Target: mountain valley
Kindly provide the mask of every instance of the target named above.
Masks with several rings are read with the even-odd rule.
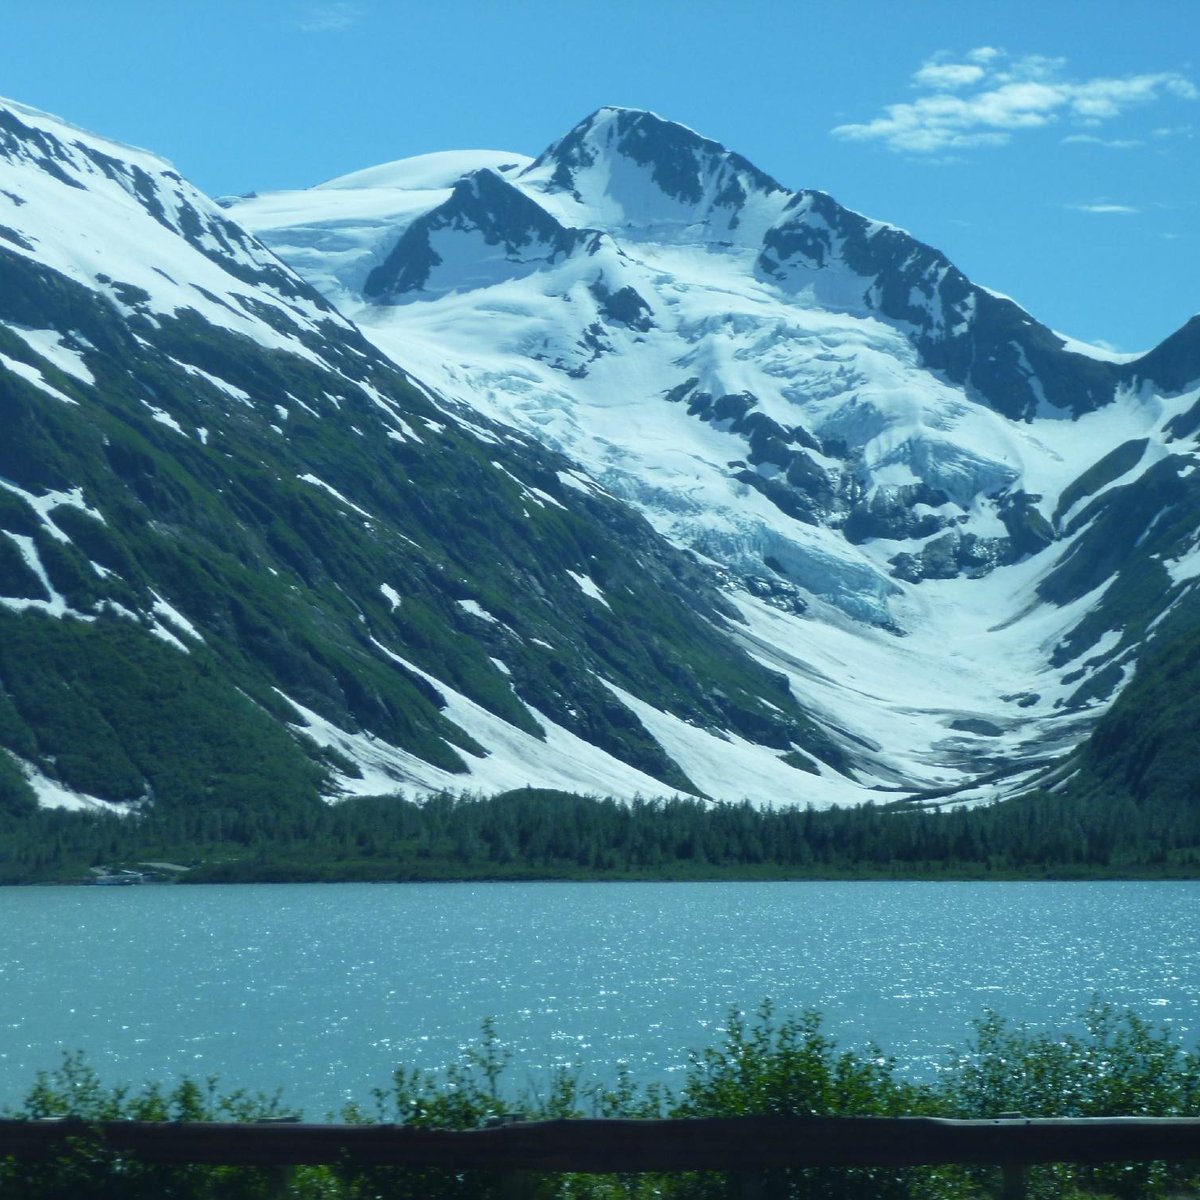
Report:
[[[1046,329],[1013,302],[972,283],[941,255],[900,230],[846,210],[821,192],[791,192],[724,147],[649,113],[610,109],[594,114],[536,159],[495,152],[458,152],[386,164],[305,191],[237,199],[230,210],[384,349],[441,392],[574,458],[601,484],[719,575],[746,622],[733,633],[761,661],[785,673],[804,707],[848,749],[855,773],[804,781],[806,799],[848,802],[891,794],[943,793],[965,801],[1009,794],[1063,765],[1130,677],[1146,630],[1170,611],[1186,627],[1194,539],[1192,411],[1200,396],[1200,321],[1193,321],[1149,354],[1122,360]]]
[[[535,788],[624,798],[673,794],[758,805],[973,804],[1040,789],[1190,803],[1199,780],[1189,752],[1200,641],[1200,502],[1195,437],[1200,430],[1200,317],[1141,357],[1115,357],[1055,333],[903,231],[848,211],[820,192],[790,191],[720,145],[647,112],[604,108],[535,159],[505,152],[452,152],[378,166],[306,191],[209,201],[162,160],[7,101],[0,111],[0,806],[16,815],[38,805],[124,812],[205,806],[246,814],[353,796]]]

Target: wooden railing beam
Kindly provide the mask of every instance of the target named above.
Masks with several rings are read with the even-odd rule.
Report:
[[[1117,1118],[969,1121],[934,1118],[747,1117],[688,1120],[571,1120],[521,1123],[473,1131],[428,1130],[404,1126],[194,1122],[164,1123],[0,1120],[0,1157],[42,1158],[58,1152],[71,1137],[93,1137],[110,1149],[148,1162],[267,1166],[351,1162],[361,1165],[440,1167],[449,1169],[609,1174],[659,1172],[717,1171],[752,1174],[775,1168],[818,1166],[896,1167],[953,1164],[1026,1164],[1200,1159],[1200,1118]]]

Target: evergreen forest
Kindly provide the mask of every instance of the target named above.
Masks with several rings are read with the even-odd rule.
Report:
[[[1086,801],[1042,793],[988,805],[944,811],[903,802],[821,810],[796,806],[767,809],[688,798],[619,801],[530,788],[491,796],[439,794],[417,803],[399,796],[359,797],[337,803],[154,805],[128,815],[39,808],[10,791],[6,806],[0,778],[0,883],[85,882],[102,868],[145,870],[161,879],[194,882],[374,881],[497,879],[1120,878],[1200,876],[1200,808],[1169,799],[1134,801],[1127,792],[1092,795]]]

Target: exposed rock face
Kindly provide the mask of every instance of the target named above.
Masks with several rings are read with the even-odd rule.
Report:
[[[0,107],[0,671],[0,803],[31,796],[99,805],[212,804],[240,811],[355,792],[547,785],[622,795],[709,791],[682,761],[736,741],[745,764],[758,763],[757,797],[767,803],[797,775],[783,758],[800,748],[844,779],[845,749],[806,715],[781,675],[753,659],[728,631],[741,617],[712,574],[557,453],[420,387],[275,256],[155,156],[114,145],[33,110]],[[423,288],[435,279],[437,238],[470,230],[516,270],[537,270],[582,253],[596,236],[567,228],[486,168],[455,184],[443,210],[408,231],[405,251],[379,268],[382,290]],[[618,287],[595,295],[608,321],[634,332],[646,322],[646,304]]]
[[[1085,741],[1095,720],[1118,700],[1151,642],[1191,636],[1197,519],[1190,488],[1200,413],[1200,334],[1195,320],[1138,362],[1116,363],[1063,340],[1013,303],[970,281],[940,253],[899,229],[846,210],[822,192],[790,191],[726,148],[652,114],[602,108],[535,159],[483,151],[434,179],[428,160],[391,164],[325,186],[310,217],[302,195],[248,200],[235,211],[397,361],[470,411],[506,423],[578,462],[608,493],[630,504],[717,577],[747,623],[741,635],[751,653],[786,674],[797,697],[847,746],[859,788],[883,787],[983,799],[1020,786]],[[387,180],[397,217],[386,221],[384,191],[362,192],[369,181]],[[829,775],[806,780],[806,795],[833,796]],[[328,188],[345,198],[331,221]]]

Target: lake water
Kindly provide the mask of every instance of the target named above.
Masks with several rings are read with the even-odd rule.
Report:
[[[914,1075],[928,1074],[971,1034],[971,1021],[988,1008],[1041,1029],[1074,1028],[1093,993],[1171,1027],[1193,1049],[1200,1038],[1200,883],[1101,883],[459,884],[0,889],[0,1106],[18,1103],[38,1069],[57,1065],[63,1049],[81,1049],[108,1084],[218,1075],[222,1089],[281,1090],[315,1120],[387,1083],[395,1064],[437,1068],[455,1059],[489,1015],[513,1057],[513,1083],[544,1084],[555,1066],[576,1065],[587,1078],[611,1078],[618,1062],[627,1063],[635,1079],[679,1082],[689,1049],[716,1044],[730,1005],[753,1011],[768,996],[782,1012],[819,1008],[840,1045],[861,1048],[873,1039]]]

